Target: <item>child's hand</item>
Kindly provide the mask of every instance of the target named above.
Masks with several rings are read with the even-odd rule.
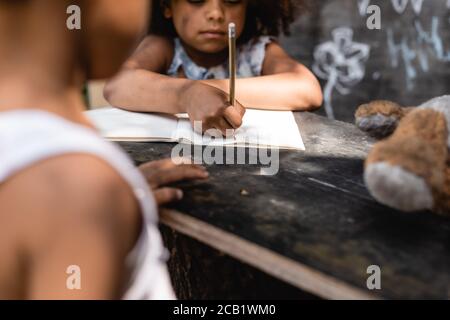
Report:
[[[156,202],[160,206],[176,201],[181,200],[183,196],[183,192],[179,189],[167,187],[163,187],[169,184],[186,180],[206,179],[209,175],[205,167],[197,165],[191,164],[188,159],[184,159],[183,164],[177,165],[170,159],[166,159],[164,160],[154,161],[143,164],[139,168],[147,180],[154,194]]]
[[[233,130],[239,128],[242,124],[242,119],[245,113],[245,109],[238,101],[233,107],[229,102],[229,98],[228,94],[221,90],[205,84],[197,82],[193,82],[183,93],[181,96],[181,102],[185,107],[194,128],[194,121],[201,121],[202,125],[202,131],[204,132],[209,129],[218,129],[225,137],[227,134],[226,130]]]

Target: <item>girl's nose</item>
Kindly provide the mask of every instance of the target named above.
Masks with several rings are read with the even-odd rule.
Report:
[[[214,21],[223,22],[225,13],[224,14],[224,9],[221,0],[212,0],[208,2],[206,10],[207,19],[210,20]]]

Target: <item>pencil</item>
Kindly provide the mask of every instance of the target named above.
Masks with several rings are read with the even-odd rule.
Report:
[[[229,89],[230,103],[231,105],[235,105],[235,93],[236,71],[236,28],[234,23],[230,23],[229,26],[229,67],[230,85]]]

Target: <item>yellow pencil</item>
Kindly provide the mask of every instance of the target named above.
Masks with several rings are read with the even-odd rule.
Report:
[[[230,23],[229,26],[229,66],[230,86],[229,90],[230,100],[230,104],[233,105],[235,104],[235,93],[236,71],[236,28],[234,23]]]

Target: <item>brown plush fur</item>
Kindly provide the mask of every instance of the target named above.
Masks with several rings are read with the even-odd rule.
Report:
[[[444,186],[442,190],[442,193],[438,195],[437,200],[437,204],[435,209],[436,211],[437,212],[449,215],[450,209],[450,154],[447,160],[447,164],[445,174],[445,179]]]
[[[432,191],[434,198],[437,211],[441,212],[450,211],[450,170],[448,167],[448,160],[449,158],[447,144],[448,130],[445,117],[441,113],[428,109],[418,109],[408,112],[400,122],[394,134],[386,140],[376,144],[370,153],[366,162],[366,166],[373,163],[382,162],[386,162],[395,166],[399,166],[415,175],[424,179]],[[377,112],[387,112],[388,116],[390,111],[400,113],[394,104],[383,104],[378,104]],[[360,114],[367,114],[375,110],[360,109]]]
[[[394,196],[401,195],[402,199],[408,201],[409,188],[402,176],[395,176],[395,182],[391,182],[389,168],[401,168],[405,174],[423,179],[426,186],[433,196],[434,212],[450,215],[450,154],[448,142],[450,138],[450,124],[446,107],[438,110],[433,109],[436,100],[426,107],[416,108],[405,108],[394,102],[379,100],[360,106],[355,115],[359,128],[371,135],[378,130],[383,134],[379,138],[384,138],[392,132],[390,136],[376,144],[366,160],[365,168],[384,168],[375,165],[384,164],[389,165],[380,172],[371,170],[366,181],[370,183],[369,191],[374,192],[379,201],[393,206],[397,206],[393,193],[381,193],[377,191],[394,186],[401,186],[403,180],[404,192]],[[374,186],[374,179],[381,179],[385,184]],[[398,202],[399,210],[403,206]],[[421,190],[418,185],[415,190]],[[390,130],[383,129],[383,125]],[[447,117],[443,114],[447,112]]]
[[[370,116],[378,113],[387,116],[396,116],[400,118],[405,115],[405,110],[399,104],[389,101],[380,100],[378,101],[374,101],[363,105],[359,107],[355,115],[357,118]]]
[[[359,107],[355,115],[357,126],[371,136],[380,139],[385,138],[393,133],[396,129],[400,120],[414,108],[404,108],[398,104],[390,101],[378,100],[380,101],[374,101]]]

